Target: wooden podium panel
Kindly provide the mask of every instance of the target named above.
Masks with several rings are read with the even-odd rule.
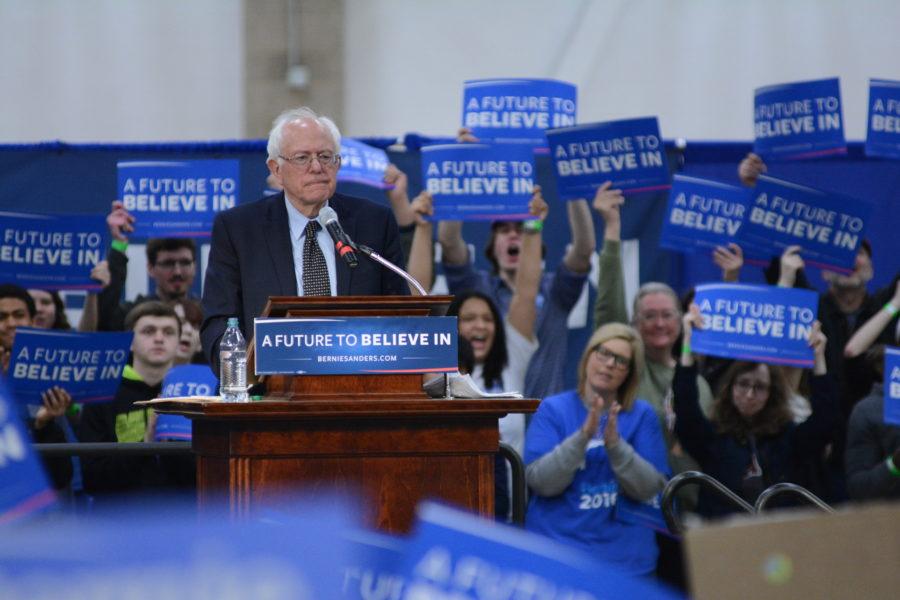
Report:
[[[534,412],[537,400],[491,399],[478,400],[408,399],[353,399],[266,401],[238,404],[174,399],[154,402],[155,410],[185,415],[193,420],[193,447],[198,462],[198,497],[201,508],[225,501],[232,515],[242,517],[255,507],[275,505],[286,496],[297,493],[326,496],[337,490],[357,499],[367,524],[387,532],[404,533],[412,526],[416,504],[423,499],[436,499],[485,516],[494,515],[494,458],[499,442],[497,419],[511,412]]]

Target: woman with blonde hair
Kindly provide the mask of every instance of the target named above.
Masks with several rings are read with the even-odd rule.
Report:
[[[633,575],[644,575],[654,572],[658,553],[653,529],[623,518],[618,508],[623,502],[645,503],[651,501],[664,487],[669,468],[666,459],[666,447],[656,414],[650,405],[636,396],[644,364],[644,348],[639,334],[632,327],[619,323],[610,323],[597,329],[587,344],[578,368],[578,388],[544,399],[533,419],[527,433],[525,450],[526,480],[532,493],[526,518],[527,529],[577,546]]]

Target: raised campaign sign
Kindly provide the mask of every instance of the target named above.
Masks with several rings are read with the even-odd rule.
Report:
[[[870,80],[869,105],[865,154],[871,156],[897,159],[900,158],[900,81],[877,79]]]
[[[846,154],[847,148],[843,125],[839,79],[828,79],[766,86],[755,90],[754,103],[754,130],[755,134],[754,151],[767,159],[779,159],[784,160],[810,158],[838,154]]]
[[[892,347],[885,347],[885,354],[884,377],[884,420],[886,424],[900,426],[900,348]]]
[[[126,209],[136,218],[132,239],[147,239],[157,237],[210,237],[214,215],[239,204],[239,183],[240,161],[232,159],[216,160],[166,161],[122,161],[118,163],[118,194]]]
[[[0,213],[0,280],[13,283],[27,288],[100,290],[101,284],[89,276],[92,268],[103,259],[110,238],[104,216],[94,215],[44,215],[4,212]]]
[[[817,316],[818,294],[811,290],[760,285],[726,284],[704,284],[696,287],[695,302],[699,307],[704,327],[693,330],[691,346],[696,353],[734,359],[802,367],[813,367],[814,353],[807,340]]]
[[[16,333],[7,374],[8,384],[19,401],[28,404],[41,404],[41,393],[54,386],[63,387],[71,396],[73,401],[83,403],[108,401],[112,400],[121,382],[123,368],[127,362],[133,336],[133,332],[97,333],[85,333],[43,329],[19,328]]]
[[[597,188],[606,181],[611,181],[613,188],[632,193],[656,191],[669,188],[670,178],[665,152],[656,116],[588,124],[546,131],[560,198],[566,200],[582,198],[592,198]]]
[[[368,145],[350,138],[341,138],[341,165],[337,175],[338,181],[358,183],[380,189],[386,189],[390,186],[384,182],[384,176],[389,160],[385,151]]]
[[[530,147],[521,145],[450,144],[423,147],[421,154],[424,189],[432,194],[434,211],[433,220],[523,220],[529,218],[528,206],[533,191],[535,174],[533,152]]]
[[[458,367],[457,344],[457,323],[455,317],[408,317],[293,318],[287,319],[254,319],[254,329],[256,374],[306,374],[317,375],[456,372]]]
[[[166,374],[163,380],[160,397],[165,398],[190,397],[202,396],[209,397],[216,395],[218,380],[209,365],[189,364],[173,366]],[[154,440],[159,441],[175,440],[190,441],[192,437],[192,423],[190,419],[180,415],[160,413],[157,418]]]
[[[512,142],[526,143],[532,146],[543,146],[547,143],[543,130],[574,125],[576,121],[577,90],[575,85],[560,81],[544,79],[487,79],[466,81],[464,85],[462,124],[472,132],[480,141],[497,143]]]
[[[767,176],[761,174],[753,191],[739,243],[747,256],[765,259],[782,254],[785,248],[792,245],[799,245],[802,250],[801,255],[808,264],[830,270],[848,273],[852,271],[857,251],[865,233],[873,208],[870,202],[837,194],[828,193],[808,187]]]
[[[681,252],[689,252],[723,246],[736,242],[747,212],[748,192],[743,188],[710,180],[680,175],[674,175],[660,240],[660,246]]]

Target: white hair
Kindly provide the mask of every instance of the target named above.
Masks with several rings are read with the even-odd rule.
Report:
[[[284,126],[290,122],[306,119],[315,121],[327,129],[333,139],[335,153],[340,153],[341,134],[337,126],[330,118],[319,115],[309,107],[302,107],[286,110],[276,117],[269,134],[267,146],[268,159],[277,160],[281,150],[281,145]]]

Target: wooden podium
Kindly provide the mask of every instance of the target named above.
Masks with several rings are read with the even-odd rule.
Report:
[[[534,400],[498,399],[430,399],[423,393],[421,374],[339,376],[269,376],[266,380],[267,394],[262,400],[241,404],[177,399],[154,404],[156,411],[185,415],[193,420],[193,450],[197,456],[198,498],[201,509],[225,501],[232,515],[240,517],[259,506],[277,505],[293,494],[311,495],[343,492],[357,500],[368,525],[390,532],[407,532],[412,524],[416,505],[421,499],[437,499],[489,517],[494,513],[494,458],[499,442],[497,420],[511,412],[534,412],[538,403]],[[443,315],[450,297],[272,297],[266,306],[264,317]]]

